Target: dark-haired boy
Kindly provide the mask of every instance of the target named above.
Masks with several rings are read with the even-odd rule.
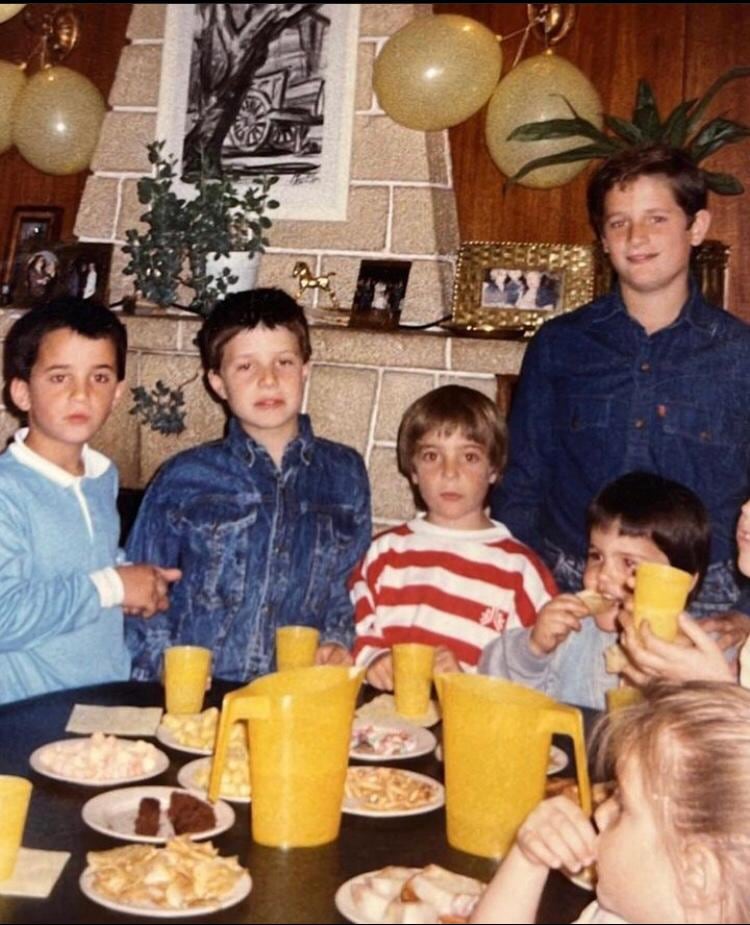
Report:
[[[735,579],[733,530],[738,508],[750,493],[750,407],[746,389],[750,376],[750,326],[707,303],[689,274],[691,250],[702,242],[710,224],[705,177],[683,151],[657,146],[622,152],[605,163],[589,182],[588,203],[591,223],[619,278],[614,290],[589,305],[544,324],[527,349],[510,422],[510,458],[506,474],[493,499],[493,512],[523,540],[543,552],[563,590],[579,587],[587,549],[583,527],[587,501],[618,475],[636,468],[658,473],[690,487],[708,507],[713,533],[711,564],[692,612],[702,616],[736,607],[750,613],[745,594],[741,603]],[[745,623],[740,615],[734,620],[741,636]]]
[[[347,578],[370,541],[369,483],[363,461],[355,450],[314,436],[308,416],[300,414],[311,351],[307,322],[299,305],[280,289],[258,289],[231,295],[205,321],[198,340],[210,388],[230,407],[227,437],[180,453],[163,466],[147,490],[127,546],[130,556],[147,556],[163,565],[179,565],[185,577],[175,587],[168,612],[149,622],[128,621],[128,642],[133,658],[133,676],[141,680],[159,677],[163,648],[173,644],[194,644],[212,648],[214,675],[242,682],[274,669],[275,627],[303,623],[320,629],[317,663],[348,663],[354,614],[347,590]]]
[[[179,570],[164,570],[148,565],[123,565],[118,550],[119,520],[116,508],[117,472],[108,459],[87,446],[89,441],[104,423],[124,390],[126,329],[112,312],[97,303],[70,298],[57,300],[24,314],[9,331],[4,350],[4,376],[10,401],[28,420],[28,428],[19,430],[11,447],[0,456],[0,702],[12,701],[58,689],[126,679],[131,665],[123,636],[122,610],[147,616],[167,606],[167,584],[180,576]]]
[[[484,649],[478,670],[539,689],[555,699],[600,710],[605,708],[605,691],[618,685],[618,675],[607,671],[605,651],[617,641],[620,610],[629,597],[634,568],[641,562],[654,562],[673,566],[694,575],[694,588],[699,587],[709,563],[710,531],[706,509],[696,494],[678,483],[650,473],[632,471],[610,484],[591,502],[587,512],[589,547],[582,579],[584,594],[562,593],[541,609],[533,627],[511,629]]]

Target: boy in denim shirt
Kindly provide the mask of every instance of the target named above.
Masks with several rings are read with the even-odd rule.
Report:
[[[311,351],[307,322],[299,305],[280,289],[258,289],[231,295],[215,308],[200,330],[199,343],[209,385],[232,412],[226,437],[178,454],[161,468],[145,495],[127,547],[131,557],[147,555],[162,565],[180,565],[184,578],[174,587],[169,610],[152,621],[133,621],[126,636],[133,660],[133,678],[150,679],[160,676],[163,649],[174,644],[193,644],[212,648],[214,676],[243,682],[274,669],[275,627],[303,623],[321,629],[317,663],[348,663],[354,615],[347,591],[347,578],[369,543],[371,529],[369,484],[363,461],[355,450],[314,436],[308,416],[300,414]]]
[[[131,665],[123,634],[123,611],[148,616],[166,607],[168,583],[181,576],[178,570],[163,570],[147,564],[125,565],[118,547],[117,470],[106,457],[90,448],[88,442],[104,424],[124,389],[127,332],[117,316],[100,304],[65,297],[25,313],[10,329],[5,345],[4,374],[8,396],[15,408],[27,418],[28,426],[18,431],[10,448],[0,455],[0,704],[52,691],[127,679]]]

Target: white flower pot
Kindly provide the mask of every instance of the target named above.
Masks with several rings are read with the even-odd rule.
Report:
[[[251,258],[246,251],[233,251],[226,257],[219,257],[209,256],[206,261],[206,271],[215,277],[221,276],[223,270],[226,266],[234,276],[238,277],[238,281],[229,287],[230,292],[244,291],[255,288],[260,262],[261,253],[256,253]]]

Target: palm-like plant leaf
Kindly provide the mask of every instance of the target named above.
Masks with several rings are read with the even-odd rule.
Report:
[[[710,87],[698,103],[688,122],[687,130],[688,134],[694,129],[698,121],[707,109],[717,92],[726,84],[736,79],[744,77],[750,76],[750,66],[740,66],[731,69],[719,77]]]
[[[644,143],[646,139],[643,134],[642,130],[632,123],[628,121],[615,116],[604,114],[603,118],[606,125],[618,136],[630,145],[634,146]]]
[[[710,190],[721,195],[738,195],[744,192],[744,186],[735,176],[728,174],[708,171],[703,168],[702,172],[706,180],[707,185]]]
[[[533,170],[544,167],[570,163],[593,158],[600,158],[609,156],[613,151],[604,151],[601,145],[595,144],[590,144],[534,159],[528,162],[507,181],[512,185]]]
[[[555,119],[522,124],[512,131],[507,140],[532,141],[577,137],[581,136],[592,140],[608,149],[614,149],[612,141],[591,122],[577,116],[569,119]]]
[[[660,140],[664,143],[672,147],[683,147],[687,140],[690,111],[697,101],[696,99],[684,101],[677,106],[667,118],[662,127]]]
[[[727,144],[739,142],[750,135],[750,127],[719,117],[717,117],[705,125],[689,146],[688,152],[692,160],[697,163]]]
[[[632,120],[635,127],[640,130],[646,140],[656,140],[659,136],[661,125],[657,104],[650,84],[643,79],[639,79],[636,97],[636,102]]]

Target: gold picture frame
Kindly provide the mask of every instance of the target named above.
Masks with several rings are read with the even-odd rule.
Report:
[[[462,245],[459,252],[454,280],[450,328],[498,336],[530,336],[545,320],[590,302],[600,290],[597,281],[601,276],[596,245],[567,245],[531,242],[505,242],[471,241]]]

